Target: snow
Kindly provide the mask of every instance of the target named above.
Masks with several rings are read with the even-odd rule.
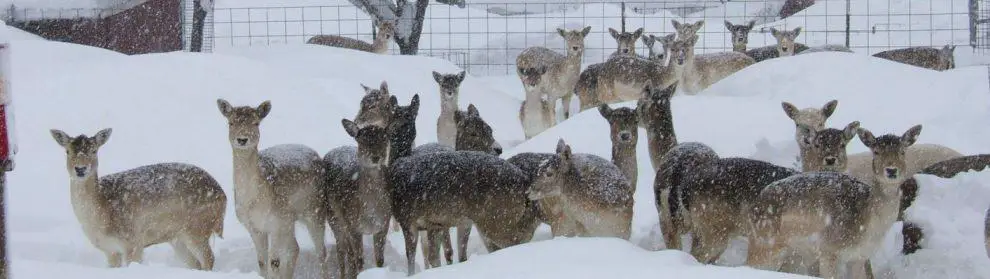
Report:
[[[440,110],[439,93],[431,72],[453,73],[461,70],[452,62],[427,57],[385,56],[300,44],[226,48],[212,54],[171,53],[128,56],[97,48],[39,40],[10,28],[0,27],[0,39],[11,39],[12,91],[16,95],[19,154],[16,171],[9,173],[7,193],[10,250],[15,278],[257,278],[253,244],[228,203],[223,239],[213,240],[217,261],[214,273],[185,270],[168,245],[156,245],[145,250],[145,263],[121,269],[106,269],[104,256],[85,239],[70,206],[64,152],[52,139],[47,129],[60,128],[72,135],[113,128],[114,136],[100,151],[102,175],[158,162],[187,162],[211,172],[232,199],[232,163],[226,123],[215,105],[220,97],[239,107],[272,100],[272,112],[261,124],[261,148],[288,143],[305,145],[321,153],[353,142],[338,123],[355,115],[364,92],[359,84],[377,84],[387,79],[392,94],[405,101],[418,92],[422,100],[417,126],[417,145],[436,141],[436,119]],[[773,158],[776,163],[790,167],[796,154],[793,122],[784,115],[779,102],[787,100],[800,108],[816,106],[838,98],[838,108],[826,125],[839,128],[856,119],[876,134],[901,133],[914,124],[925,125],[918,143],[940,143],[966,154],[989,153],[990,88],[985,67],[964,67],[943,72],[925,70],[856,53],[815,53],[757,63],[693,96],[675,96],[671,103],[679,142],[696,141],[709,145],[723,157]],[[785,275],[748,269],[700,265],[683,253],[662,249],[652,187],[653,175],[644,132],[637,150],[639,173],[631,242],[606,239],[552,239],[546,226],[539,228],[533,242],[488,254],[475,232],[469,244],[470,262],[424,272],[418,277],[435,278],[517,277],[524,278],[654,278],[672,273],[694,278],[779,278]],[[936,278],[988,278],[990,262],[982,248],[982,215],[990,203],[990,174],[976,173],[949,180],[921,177],[922,192],[908,215],[930,232],[923,244],[927,248],[909,257],[898,256],[900,223],[893,225],[873,264],[880,278]],[[588,153],[607,158],[611,155],[608,123],[594,110],[582,112],[526,142],[517,116],[523,90],[516,76],[477,77],[473,72],[463,81],[459,107],[475,104],[505,150],[503,159],[522,152],[552,152],[561,137],[578,153]],[[361,278],[404,278],[405,264],[403,239],[398,232],[389,234],[385,268],[367,270]],[[302,229],[297,235],[302,250],[297,273],[300,278],[314,278],[313,245]],[[733,266],[743,263],[745,242],[735,241],[719,264]],[[442,42],[477,46],[489,40],[482,36]],[[672,31],[668,22],[650,20],[648,30]],[[849,144],[850,154],[867,150],[858,139]],[[606,46],[614,40],[591,38],[588,45]],[[724,29],[718,20],[705,27]],[[513,38],[513,45],[534,43]],[[593,29],[603,31],[600,18]],[[617,105],[633,108],[634,101]],[[331,235],[326,245],[335,246]]]

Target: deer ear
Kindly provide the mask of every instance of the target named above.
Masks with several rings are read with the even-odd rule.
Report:
[[[418,115],[419,106],[420,102],[419,94],[415,94],[412,98],[409,106],[412,115]]]
[[[677,90],[677,83],[674,83],[669,86],[663,90],[661,92],[661,98],[666,99],[671,99],[674,94]]]
[[[350,120],[346,119],[342,119],[341,121],[342,125],[347,133],[352,137],[357,137],[359,129],[357,124],[354,122]]]
[[[918,136],[919,136],[922,129],[922,125],[915,125],[907,131],[904,134],[901,139],[901,140],[903,144],[904,142],[905,146],[913,145],[916,141]]]
[[[776,29],[773,27],[770,28],[771,34],[772,36],[779,39],[780,35],[780,31]]]
[[[564,30],[560,28],[557,28],[557,31],[561,37],[565,37],[566,39],[567,32]]]
[[[822,107],[821,111],[823,116],[826,118],[830,117],[834,112],[837,106],[837,100],[831,100]]]
[[[473,104],[469,104],[467,111],[468,115],[469,116],[473,116],[480,117],[480,114],[477,108]]]
[[[642,26],[641,28],[636,29],[633,34],[635,36],[633,37],[638,37],[642,36],[642,35],[645,30]]]
[[[671,20],[672,26],[676,29],[680,29],[681,27],[681,23],[678,21],[673,19]]]
[[[71,137],[69,135],[62,131],[57,129],[51,129],[50,132],[53,138],[59,145],[63,147],[67,147],[71,141]]]
[[[799,111],[797,107],[790,103],[785,101],[781,103],[783,109],[785,113],[790,119],[795,120]]]
[[[857,129],[857,133],[862,143],[867,147],[872,149],[874,145],[876,139],[872,132],[865,128],[861,127]]]
[[[465,79],[466,75],[466,71],[461,71],[457,76],[458,83],[462,82]]]
[[[557,155],[559,155],[563,161],[570,161],[572,153],[571,151],[571,147],[565,143],[563,139],[558,140],[557,151]]]
[[[388,86],[387,82],[385,81],[383,81],[380,86],[380,90],[381,90],[383,94],[388,95],[389,95]]]
[[[755,24],[755,20],[750,20],[747,26],[749,27],[746,29],[751,29],[753,28]]]
[[[270,113],[271,107],[271,103],[269,100],[265,100],[267,101],[264,101],[255,109],[257,113],[259,118],[264,118]]]
[[[398,104],[397,97],[393,95],[389,97],[388,101],[388,105],[393,108],[398,106]]]
[[[94,134],[93,138],[98,146],[101,146],[105,144],[108,140],[112,132],[112,128],[107,128],[100,131],[95,135]]]
[[[599,106],[599,111],[602,117],[604,117],[607,121],[610,115],[612,110],[611,109],[607,104],[603,104]]]
[[[433,71],[432,73],[433,77],[437,83],[442,83],[443,77],[439,72]]]
[[[618,39],[619,34],[618,31],[612,28],[608,28],[608,30],[610,34],[614,39]]]
[[[583,37],[587,36],[591,30],[591,26],[587,26],[581,31],[582,37]]]
[[[859,121],[853,121],[846,126],[843,131],[843,135],[846,142],[850,141],[852,139],[856,136],[857,130],[859,129],[860,123]]]
[[[728,31],[732,31],[732,25],[733,27],[732,23],[727,20],[724,21],[725,26]]]
[[[703,27],[705,23],[705,21],[704,20],[701,20],[697,21],[694,25],[697,27],[695,28],[699,28],[699,29]]]
[[[802,30],[802,27],[796,27],[794,30],[794,36],[795,38],[799,36]]]
[[[563,152],[564,148],[566,145],[565,141],[563,139],[559,139],[556,147],[556,151],[555,152],[559,154],[559,153]]]
[[[365,94],[370,94],[373,89],[363,84],[360,84],[361,88],[362,87],[365,92]]]
[[[223,116],[228,117],[229,117],[232,112],[233,108],[231,104],[227,101],[221,98],[217,100],[217,104],[218,108]]]

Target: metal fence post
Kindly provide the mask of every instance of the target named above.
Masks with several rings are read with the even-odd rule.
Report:
[[[845,23],[845,44],[846,48],[850,48],[850,44],[851,22],[851,0],[846,0]]]

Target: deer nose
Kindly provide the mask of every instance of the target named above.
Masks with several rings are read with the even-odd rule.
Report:
[[[74,167],[74,170],[77,176],[79,177],[83,177],[86,175],[87,167]]]
[[[825,157],[824,160],[825,164],[829,166],[835,165],[836,161],[837,161],[835,157]]]
[[[497,155],[501,155],[503,151],[503,149],[499,146],[497,146],[493,148],[494,153]]]
[[[572,50],[577,51],[579,50],[579,47],[575,47],[577,46],[573,47],[572,46]]]
[[[631,134],[628,132],[624,132],[620,133],[620,139],[623,141],[630,141],[631,139]]]
[[[237,138],[236,141],[239,145],[243,146],[247,144],[248,143],[248,139],[246,138]]]
[[[788,47],[782,47],[782,49],[781,47],[782,51],[787,52],[788,51]]]
[[[896,179],[898,176],[899,170],[896,168],[889,168],[889,167],[884,169],[886,177],[890,179]]]
[[[629,52],[629,50],[627,49],[623,49],[622,52],[623,53],[625,54]]]
[[[372,162],[376,164],[380,163],[381,157],[379,156],[372,156],[371,158]]]

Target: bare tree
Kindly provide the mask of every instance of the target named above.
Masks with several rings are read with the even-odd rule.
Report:
[[[429,5],[430,0],[417,0],[413,1],[405,0],[348,0],[354,5],[364,11],[376,21],[385,20],[395,21],[396,25],[394,39],[400,49],[400,54],[407,55],[415,55],[418,51],[419,40],[422,32],[424,18],[426,10]],[[455,5],[463,8],[465,4],[465,0],[437,0],[438,3],[449,5]]]

